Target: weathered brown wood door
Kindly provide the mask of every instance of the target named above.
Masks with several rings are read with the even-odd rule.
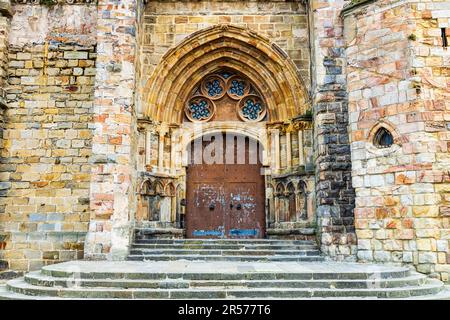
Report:
[[[257,154],[256,143],[247,138],[222,135],[222,139],[213,139],[192,144],[190,154],[186,180],[187,184],[186,200],[187,204],[186,217],[186,226],[187,236],[191,238],[263,238],[265,234],[264,179],[261,170],[261,164]],[[200,153],[204,154],[205,147],[211,149],[211,143],[217,143],[213,153],[215,161],[201,161]]]

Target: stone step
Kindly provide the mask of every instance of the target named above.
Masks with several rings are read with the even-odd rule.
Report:
[[[213,287],[225,289],[232,288],[313,288],[344,289],[357,288],[361,289],[380,288],[395,288],[409,286],[418,286],[426,284],[428,278],[421,274],[415,274],[407,277],[395,279],[357,280],[339,280],[335,279],[321,280],[215,280],[196,280],[174,279],[145,280],[141,279],[88,279],[60,278],[45,276],[38,271],[30,273],[25,276],[25,282],[35,286],[52,287],[72,287],[74,286],[92,288],[92,287],[133,288],[170,289],[193,288],[209,288]]]
[[[140,244],[197,244],[201,245],[206,244],[224,244],[228,245],[232,244],[245,245],[243,244],[264,245],[317,245],[314,241],[304,240],[283,240],[261,239],[144,239],[136,238],[134,242]]]
[[[402,267],[370,265],[354,263],[316,262],[303,263],[295,262],[234,262],[226,261],[218,263],[211,261],[157,261],[145,263],[138,261],[73,261],[46,266],[41,269],[42,276],[61,278],[95,279],[100,280],[109,279],[151,280],[168,279],[199,280],[327,280],[331,279],[338,280],[368,280],[405,278],[411,275],[409,268]]]
[[[327,280],[269,280],[249,281],[245,280],[235,281],[216,281],[212,280],[198,281],[191,281],[189,284],[191,288],[205,288],[212,287],[231,288],[235,287],[248,288],[291,288],[332,289],[359,289],[392,288],[397,288],[409,286],[418,286],[426,284],[428,279],[422,275],[415,275],[413,276],[398,279],[368,280],[337,280],[333,279]]]
[[[254,256],[271,256],[280,255],[303,256],[320,256],[320,252],[317,250],[253,250],[255,249],[235,250],[227,249],[221,250],[199,249],[189,249],[185,250],[181,249],[137,249],[133,248],[129,251],[131,256],[138,255],[183,255],[204,255],[209,256],[213,255],[220,256],[241,256],[245,255]]]
[[[206,261],[257,261],[261,262],[266,261],[289,261],[304,262],[323,261],[325,260],[323,256],[316,255],[306,256],[302,256],[297,253],[296,255],[239,255],[241,256],[233,255],[208,255],[196,254],[198,255],[190,254],[169,255],[161,254],[146,254],[128,255],[127,260],[134,261],[156,261],[183,260]]]
[[[450,285],[446,285],[448,286],[444,286],[444,287],[439,293],[431,295],[415,296],[416,297],[405,298],[405,300],[450,300]]]
[[[137,243],[133,243],[131,248],[138,249],[201,249],[224,250],[228,249],[237,250],[243,249],[244,250],[317,250],[319,246],[315,245],[282,245],[252,244],[176,244],[178,243],[170,244],[155,244]]]
[[[407,286],[399,288],[343,289],[309,288],[234,288],[226,289],[222,288],[174,289],[146,289],[138,288],[134,289],[112,288],[104,288],[100,287],[92,288],[82,288],[78,287],[70,288],[62,288],[38,286],[26,283],[22,277],[18,279],[10,280],[7,284],[7,291],[32,297],[39,296],[79,299],[101,298],[108,299],[252,299],[289,298],[293,299],[300,298],[330,298],[334,297],[361,298],[407,298],[417,296],[431,295],[440,293],[443,287],[442,282],[429,278],[426,284],[419,286]]]
[[[183,229],[168,227],[150,227],[152,228],[139,229],[135,229],[135,237],[138,238],[146,238],[150,239],[155,238],[161,238],[170,239],[183,238],[185,234],[185,230]]]
[[[405,267],[351,263],[321,262],[230,262],[187,261],[178,260],[174,261],[137,262],[133,261],[74,261],[45,266],[39,271],[29,273],[25,277],[8,281],[6,288],[0,288],[0,299],[228,299],[270,299],[274,298],[291,299],[374,299],[379,298],[426,299],[432,297],[443,299],[450,297],[442,282],[435,279],[430,279]]]
[[[48,299],[57,300],[63,300],[65,299],[55,297],[39,296],[30,296],[13,292],[7,290],[6,285],[1,285],[0,283],[0,301],[3,300],[50,300]],[[92,299],[95,300],[97,299]]]

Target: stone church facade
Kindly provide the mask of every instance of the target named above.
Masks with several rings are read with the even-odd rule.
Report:
[[[392,0],[344,0],[152,1],[54,1],[0,0],[0,51],[2,125],[0,176],[0,267],[21,271],[35,270],[50,263],[79,259],[125,260],[135,232],[149,232],[155,237],[244,237],[317,240],[323,253],[334,260],[412,264],[419,270],[447,280],[450,272],[450,48],[450,5],[448,1]],[[258,146],[253,164],[232,163],[213,167],[194,163],[196,145],[203,154],[211,141],[221,140],[224,150],[241,141],[245,156],[252,157],[252,146]]]

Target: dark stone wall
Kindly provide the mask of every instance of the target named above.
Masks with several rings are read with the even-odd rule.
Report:
[[[319,3],[311,2],[310,7],[310,20],[312,37],[313,65],[313,73],[314,77],[312,95],[314,115],[314,143],[316,171],[316,207],[318,218],[318,229],[321,248],[324,253],[339,260],[355,259],[356,253],[356,241],[353,212],[355,195],[351,180],[351,160],[348,129],[348,100],[346,90],[345,69],[345,56],[343,36],[343,23],[339,13],[346,1],[334,1],[330,0]]]

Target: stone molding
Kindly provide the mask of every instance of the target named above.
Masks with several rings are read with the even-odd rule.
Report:
[[[344,6],[341,12],[341,15],[345,15],[358,8],[371,3],[378,1],[379,0],[353,0]]]
[[[297,0],[297,2],[301,3],[301,4],[305,5],[311,0]],[[167,0],[167,2],[183,2],[185,1],[175,0]],[[150,0],[142,0],[144,4],[147,4],[152,1]],[[228,2],[238,2],[242,0],[240,0],[228,0]],[[254,0],[254,2],[264,2],[268,0],[266,0]],[[209,0],[212,2],[219,2],[222,0]],[[281,2],[284,0],[277,0]]]
[[[43,0],[12,0],[10,1],[14,4],[18,4],[39,5],[44,5],[48,6],[59,5],[72,5],[97,4],[97,0]]]

